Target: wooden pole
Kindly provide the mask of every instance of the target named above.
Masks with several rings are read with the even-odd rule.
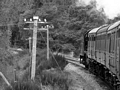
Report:
[[[31,37],[29,37],[29,52],[31,56]]]
[[[36,53],[37,39],[37,30],[42,31],[43,30],[47,30],[47,60],[49,60],[49,32],[48,27],[49,29],[48,25],[47,28],[43,28],[42,26],[42,28],[38,28],[38,23],[42,24],[46,25],[44,24],[49,24],[48,21],[47,23],[45,18],[44,22],[40,20],[38,16],[34,16],[33,18],[34,20],[33,22],[31,18],[30,21],[26,21],[26,19],[24,19],[25,23],[32,23],[33,24],[34,22],[34,27],[32,28],[23,28],[26,30],[33,30],[33,38],[32,42],[33,40],[32,45],[32,61],[31,65],[32,63],[31,72],[31,78],[33,81],[35,77],[36,65]],[[29,52],[31,52],[31,40],[29,40]]]
[[[31,74],[31,78],[33,81],[35,77],[36,65],[36,47],[37,43],[36,45],[37,41],[37,31],[38,19],[34,19],[34,18],[33,16],[34,21],[34,25],[33,34],[33,41],[32,54],[32,69]]]
[[[49,31],[47,26],[47,60],[49,60]]]
[[[31,64],[32,59],[31,54],[32,51],[31,48],[32,50],[31,45],[31,37],[29,37],[29,55],[30,59],[29,64],[29,75],[31,78],[31,68],[32,62]]]

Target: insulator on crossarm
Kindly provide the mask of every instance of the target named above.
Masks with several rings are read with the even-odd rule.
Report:
[[[49,25],[46,25],[47,28],[49,28]]]
[[[32,19],[29,20],[32,21]]]
[[[41,22],[41,19],[38,20]]]
[[[47,22],[46,18],[45,20],[44,18],[44,22]]]
[[[23,20],[26,21],[26,18]]]

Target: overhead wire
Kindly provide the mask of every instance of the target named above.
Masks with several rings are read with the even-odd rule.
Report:
[[[56,63],[59,68],[59,70],[62,72],[60,73],[64,73],[63,70],[61,70],[60,66],[53,54],[51,49],[49,49],[51,54],[54,59]],[[40,33],[42,37],[45,42],[46,46],[47,44],[47,43],[41,32]],[[6,25],[0,25],[0,26],[4,26],[13,25],[17,25],[19,24],[8,24]],[[19,25],[21,25],[26,23],[23,23]],[[75,76],[72,77],[77,78]],[[85,86],[84,85],[84,87],[85,87]]]
[[[6,26],[11,25],[9,26],[16,25],[24,25],[26,23],[22,23],[20,24],[1,24],[0,26]]]
[[[56,63],[60,70],[62,71],[59,64],[58,63],[52,52],[52,50],[50,48],[50,52]],[[1,26],[9,26],[10,25],[10,26],[14,25],[18,25],[18,24],[7,24],[5,25],[0,25]],[[46,46],[47,44],[47,43],[41,32],[40,33],[42,37],[45,42]],[[20,23],[19,25],[24,25],[26,23]]]

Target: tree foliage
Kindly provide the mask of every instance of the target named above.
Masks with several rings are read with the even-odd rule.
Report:
[[[54,29],[52,30],[50,30],[50,46],[52,49],[56,47],[57,50],[58,48],[58,47],[62,49],[67,49],[66,45],[70,44],[69,45],[72,49],[73,47],[73,46],[77,49],[78,49],[81,41],[81,37],[84,32],[88,30],[101,25],[105,23],[106,17],[103,9],[99,10],[97,10],[95,1],[90,1],[92,2],[88,5],[80,6],[76,6],[76,0],[2,0],[1,3],[2,9],[0,10],[4,16],[2,15],[4,18],[1,20],[3,20],[7,23],[17,24],[12,26],[11,25],[12,31],[12,42],[19,41],[22,43],[22,42],[26,42],[25,39],[32,35],[32,32],[26,31],[22,28],[24,28],[24,23],[23,19],[25,18],[29,19],[30,18],[34,15],[38,15],[42,20],[45,18],[54,25]],[[45,42],[43,39],[44,36],[45,38],[47,34],[43,34],[43,37],[38,32],[38,39],[39,39],[38,43],[40,47],[44,47],[42,46],[46,43]],[[20,44],[23,45],[25,44]]]

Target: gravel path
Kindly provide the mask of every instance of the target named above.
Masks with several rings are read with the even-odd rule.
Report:
[[[97,78],[92,74],[91,74],[86,70],[81,65],[77,66],[73,64],[69,63],[65,68],[65,70],[71,73],[71,77],[73,81],[72,85],[70,86],[69,90],[112,90],[108,87],[110,86],[107,86],[104,82]]]

